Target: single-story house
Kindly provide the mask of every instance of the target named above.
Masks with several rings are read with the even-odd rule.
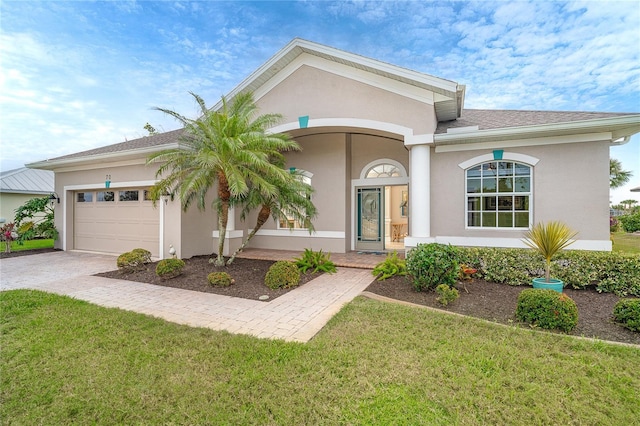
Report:
[[[640,113],[621,113],[464,109],[465,86],[456,82],[421,73],[301,39],[294,39],[226,95],[230,98],[242,91],[253,91],[260,113],[281,113],[285,120],[271,132],[287,132],[303,147],[301,152],[287,154],[288,166],[300,171],[315,189],[313,200],[319,211],[312,235],[301,224],[267,223],[249,247],[299,250],[309,248],[335,252],[388,250],[415,247],[418,243],[437,242],[468,246],[523,247],[522,234],[538,221],[561,220],[580,232],[573,249],[612,250],[609,235],[609,146],[626,143],[633,134],[640,132]],[[136,247],[148,248],[156,257],[167,257],[170,243],[182,258],[215,252],[218,237],[216,212],[193,209],[183,212],[178,201],[165,198],[154,209],[146,191],[154,184],[156,167],[144,165],[149,153],[177,145],[181,129],[35,163],[27,167],[55,171],[55,189],[62,199],[55,216],[60,235],[58,248],[120,253]],[[233,250],[254,226],[255,216],[241,222],[238,210],[231,217],[227,234],[229,250]]]
[[[32,169],[23,167],[18,169],[3,171],[0,174],[0,223],[5,223],[13,222],[15,217],[15,211],[21,206],[31,199],[48,196],[54,192],[54,175],[53,171]]]

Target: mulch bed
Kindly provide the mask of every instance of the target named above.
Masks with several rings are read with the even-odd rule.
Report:
[[[264,278],[273,261],[236,258],[232,264],[225,267],[218,268],[208,262],[211,256],[197,256],[184,260],[186,264],[181,275],[171,279],[162,279],[156,275],[155,270],[157,263],[148,264],[145,269],[131,273],[123,273],[117,270],[95,275],[104,277],[127,280],[195,291],[217,294],[254,300],[259,300],[260,296],[269,296],[266,301],[272,300],[294,289],[293,288],[272,290],[264,284]],[[207,275],[215,271],[223,271],[229,273],[235,283],[228,287],[215,287],[210,285],[207,280]],[[301,274],[300,286],[320,275],[319,273],[313,274]]]
[[[260,296],[267,295],[271,301],[293,289],[270,290],[264,283],[264,277],[272,261],[237,258],[233,264],[222,269],[216,268],[208,262],[209,256],[199,256],[184,260],[186,264],[183,274],[173,279],[163,280],[155,275],[155,263],[149,264],[144,270],[129,274],[124,274],[117,270],[96,275],[110,278],[121,279],[242,298],[257,300]],[[515,320],[515,312],[518,295],[525,287],[512,286],[475,279],[457,284],[460,296],[456,301],[444,307],[437,302],[435,292],[416,292],[405,277],[394,277],[384,281],[373,281],[366,291],[394,299],[488,320],[504,324],[518,324]],[[640,345],[640,333],[630,331],[614,323],[612,319],[613,307],[620,297],[609,293],[598,293],[593,287],[583,290],[565,289],[565,293],[575,301],[579,312],[579,321],[577,327],[569,334],[578,336],[593,337],[604,340],[615,341]],[[208,284],[206,276],[216,270],[223,270],[229,273],[235,281],[234,285],[227,287],[213,287]],[[10,257],[52,251],[53,249],[11,253]],[[302,275],[301,286],[320,275],[319,274]]]
[[[49,248],[45,248],[41,249],[25,250],[17,251],[13,251],[9,253],[5,252],[0,252],[0,259],[10,258],[23,256],[37,254],[47,253],[52,252],[59,251],[59,249]]]

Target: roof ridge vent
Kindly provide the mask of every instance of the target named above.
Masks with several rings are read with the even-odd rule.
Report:
[[[451,134],[452,133],[465,133],[477,131],[478,131],[480,126],[476,125],[474,126],[456,127],[447,129],[447,133]]]

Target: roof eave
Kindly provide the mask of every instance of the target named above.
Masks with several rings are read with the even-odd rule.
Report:
[[[446,133],[434,134],[434,145],[448,145],[466,143],[542,137],[587,133],[611,132],[612,136],[610,143],[617,145],[621,145],[627,142],[632,135],[640,132],[640,114],[631,115],[582,121],[556,123],[495,129],[475,130],[467,132]]]
[[[49,170],[53,171],[65,167],[77,166],[116,161],[121,161],[144,158],[150,154],[168,149],[172,149],[180,147],[178,142],[130,150],[98,154],[80,157],[54,159],[25,164],[25,167],[35,169]]]

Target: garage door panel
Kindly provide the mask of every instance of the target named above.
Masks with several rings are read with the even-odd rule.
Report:
[[[106,201],[78,202],[78,199],[84,199],[89,197],[76,196],[74,215],[74,247],[77,249],[113,253],[119,254],[137,248],[143,248],[149,250],[153,256],[159,256],[159,210],[148,201],[119,201],[117,195],[115,201],[104,202]],[[95,193],[92,199],[96,200]]]

